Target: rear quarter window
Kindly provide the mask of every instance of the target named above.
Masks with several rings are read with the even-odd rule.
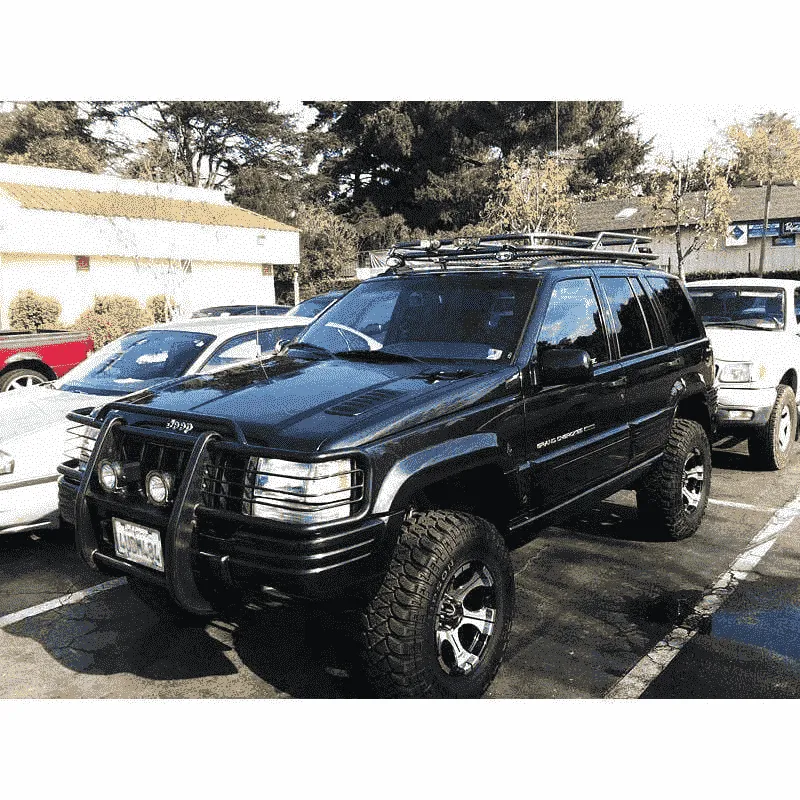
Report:
[[[655,303],[660,309],[667,327],[672,333],[676,343],[688,341],[702,337],[703,333],[698,322],[693,308],[681,285],[677,279],[664,277],[648,277],[647,281],[653,292]]]

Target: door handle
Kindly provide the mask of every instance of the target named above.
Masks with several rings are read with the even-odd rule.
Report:
[[[674,368],[683,366],[685,362],[683,357],[678,357],[670,361],[665,365],[669,368]]]
[[[621,388],[627,385],[628,381],[627,376],[623,376],[618,379],[611,381],[606,382],[604,385],[605,386],[612,389]]]

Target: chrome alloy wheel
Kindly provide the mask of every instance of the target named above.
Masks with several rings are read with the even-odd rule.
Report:
[[[10,382],[6,388],[6,392],[17,389],[26,388],[45,383],[45,379],[41,377],[33,375],[24,375]]]
[[[438,658],[441,667],[448,675],[467,675],[477,667],[486,649],[493,632],[497,613],[493,578],[487,567],[479,561],[472,561],[463,565],[453,574],[438,604],[435,623],[435,635]]]
[[[790,408],[784,404],[781,410],[778,432],[778,445],[781,452],[785,452],[789,446],[791,439],[791,415]]]
[[[698,448],[694,448],[688,455],[684,463],[682,483],[682,498],[684,511],[690,513],[697,509],[701,499],[704,487],[705,471],[702,454]]]

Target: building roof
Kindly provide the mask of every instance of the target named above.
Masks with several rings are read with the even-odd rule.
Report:
[[[171,221],[206,225],[264,229],[282,231],[298,231],[293,227],[234,205],[194,201],[148,195],[51,187],[0,182],[0,194],[4,194],[23,208],[72,213],[92,216]]]
[[[581,233],[595,233],[601,231],[622,231],[645,230],[669,224],[669,215],[653,212],[651,197],[630,197],[632,198],[596,201],[579,204],[577,209],[576,232]],[[763,218],[765,187],[737,187],[732,190],[733,203],[730,214],[732,222],[759,221]],[[770,219],[800,219],[800,186],[773,186],[770,208]],[[686,197],[690,202],[692,197],[699,201],[701,193],[691,193]]]

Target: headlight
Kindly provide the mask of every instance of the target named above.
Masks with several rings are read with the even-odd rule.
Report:
[[[68,460],[78,460],[80,463],[80,468],[84,468],[93,450],[100,429],[80,424],[72,426],[67,429],[66,447],[64,456]]]
[[[13,473],[15,463],[13,457],[7,453],[0,450],[0,475],[10,474]]]
[[[753,381],[752,372],[753,366],[751,362],[729,362],[723,364],[720,369],[719,378],[719,382],[736,383],[747,383]]]
[[[251,460],[252,512],[253,516],[300,524],[310,524],[347,518],[351,513],[352,504],[363,498],[363,474],[350,458],[312,464],[269,458],[260,458]]]

